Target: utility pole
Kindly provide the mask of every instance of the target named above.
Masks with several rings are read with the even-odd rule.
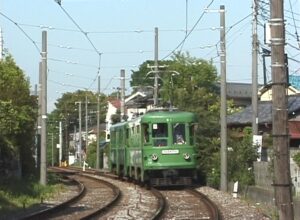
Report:
[[[276,204],[280,220],[294,220],[293,208],[293,204],[291,190],[291,180],[289,158],[290,160],[289,147],[289,139],[288,116],[288,109],[287,105],[288,101],[287,92],[288,86],[285,62],[285,41],[284,18],[284,11],[283,0],[273,0],[270,2],[271,16],[270,22],[271,32],[271,60],[272,82],[272,130],[274,158],[274,181],[273,183],[275,195],[275,204]]]
[[[158,103],[158,29],[159,28],[155,27],[155,43],[154,66],[154,72],[155,76],[154,81],[154,108],[157,107]]]
[[[2,28],[0,28],[0,60],[2,60],[4,56],[3,47],[3,35]]]
[[[52,145],[51,154],[51,164],[53,168],[54,166],[54,136],[53,138],[54,134],[52,132],[51,135],[51,145],[52,143],[51,147]]]
[[[37,139],[36,156],[36,161],[38,170],[41,170],[41,135],[42,117],[42,108],[41,110],[42,102],[42,62],[39,62],[39,79],[38,103],[38,110],[37,127]]]
[[[82,161],[81,158],[82,160],[81,155],[81,149],[82,145],[81,132],[81,127],[82,129],[81,122],[81,106],[82,102],[80,100],[79,102],[75,102],[75,104],[79,104],[79,111],[78,109],[79,115],[79,139],[78,154],[80,166]]]
[[[252,34],[252,114],[252,131],[253,135],[258,135],[258,99],[257,95],[258,91],[258,66],[257,61],[258,49],[257,22],[257,16],[258,2],[257,0],[253,0],[253,13]]]
[[[85,127],[86,133],[85,137],[86,141],[86,153],[87,155],[88,145],[88,101],[87,96],[86,94],[85,101]]]
[[[221,191],[222,191],[226,192],[228,187],[227,186],[227,115],[226,117],[227,112],[227,108],[226,97],[227,93],[226,78],[226,52],[225,31],[225,6],[221,4],[220,9],[220,47],[221,51],[220,52],[221,84],[221,107],[220,111],[221,133],[221,180],[220,187]]]
[[[62,166],[62,121],[59,121],[59,165]]]
[[[100,155],[100,123],[100,74],[98,74],[98,84],[97,101],[97,139],[96,156],[96,169],[103,168],[102,157],[102,155]]]
[[[46,159],[47,153],[46,149],[47,143],[46,137],[47,133],[47,126],[46,122],[47,116],[47,32],[43,30],[42,35],[42,50],[41,54],[42,58],[42,76],[41,97],[42,95],[41,110],[42,119],[41,122],[41,157],[40,178],[40,182],[43,186],[47,184],[47,168]]]
[[[125,113],[125,70],[123,69],[121,69],[120,74],[120,80],[121,96],[121,121],[124,121]]]

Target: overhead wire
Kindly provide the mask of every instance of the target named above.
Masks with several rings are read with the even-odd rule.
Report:
[[[296,38],[298,43],[300,42],[299,40],[299,36],[297,30],[296,24],[294,16],[293,8],[292,7],[291,0],[289,0],[290,10],[291,10],[292,18],[294,25]]]
[[[186,40],[191,34],[198,24],[202,19],[205,13],[206,13],[205,10],[204,10],[196,22],[191,29],[185,36],[183,40],[168,54],[161,59],[164,60],[174,53],[181,45],[185,43]],[[215,0],[211,0],[209,4],[205,7],[208,8],[212,5],[212,4],[214,1]]]
[[[6,15],[4,13],[0,12],[0,15],[7,19],[8,20],[12,23],[17,26],[18,29],[25,35],[28,40],[29,38],[29,41],[31,41],[36,49],[41,56],[41,51],[36,42],[25,32],[23,28],[21,28],[19,24],[10,18]]]
[[[233,24],[228,27],[225,33],[227,35],[231,30],[232,29],[236,26],[238,25],[252,15],[253,14],[251,11],[251,13],[247,15]],[[215,47],[217,48],[217,52],[218,56],[217,57],[219,56],[218,49],[218,45],[220,44],[220,40],[218,40],[216,44],[215,42]],[[213,50],[211,51],[204,56],[206,57],[213,53],[216,50]],[[215,56],[214,58],[216,58]]]
[[[94,43],[92,41],[88,35],[88,33],[83,30],[80,26],[72,17],[64,8],[63,6],[62,8],[61,2],[60,0],[56,0],[56,1],[59,6],[67,16],[80,31],[83,34],[90,44],[94,49],[97,54],[99,58],[99,61],[97,69],[97,74],[95,78],[95,79],[99,76],[101,67],[101,55],[102,55],[96,47]],[[95,81],[94,79],[91,84],[88,88],[89,90]]]

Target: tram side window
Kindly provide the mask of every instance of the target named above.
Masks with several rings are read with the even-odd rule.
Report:
[[[185,144],[186,142],[185,125],[184,123],[175,123],[177,124],[173,124],[173,140],[174,144]]]
[[[157,123],[152,125],[152,138],[154,141],[154,146],[167,146],[168,132],[168,124],[166,123]]]
[[[145,143],[148,143],[149,141],[149,124],[142,124],[142,128],[144,140]]]
[[[190,144],[193,145],[194,145],[195,139],[195,134],[197,127],[197,125],[195,124],[193,124],[189,126],[190,141]]]

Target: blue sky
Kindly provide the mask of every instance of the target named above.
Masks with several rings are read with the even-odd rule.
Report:
[[[154,59],[154,28],[159,27],[159,58],[163,58],[176,48],[185,36],[186,29],[190,30],[199,19],[203,15],[193,32],[189,36],[182,47],[182,51],[187,51],[193,56],[213,61],[214,65],[219,69],[220,64],[218,55],[220,34],[218,29],[220,20],[219,13],[203,13],[209,4],[209,9],[219,9],[220,5],[225,5],[226,11],[226,27],[231,29],[226,36],[227,44],[227,81],[247,83],[251,83],[251,24],[252,0],[246,0],[153,0],[62,0],[62,8],[53,0],[0,0],[1,9],[0,24],[3,32],[4,47],[15,58],[16,62],[29,78],[33,88],[38,82],[38,68],[41,58],[37,48],[41,48],[42,31],[46,29],[48,36],[48,112],[53,110],[55,101],[64,93],[82,89],[97,91],[97,83],[94,81],[97,75],[99,63],[99,56],[96,51],[101,53],[100,71],[102,92],[108,94],[114,91],[120,84],[118,77],[121,69],[125,69],[126,77],[130,78],[131,70],[136,70],[145,60]],[[295,35],[295,28],[299,29],[300,13],[299,15],[300,4],[298,0],[291,0],[292,10],[286,2],[287,27],[292,35],[287,35],[287,40],[293,46],[297,46]],[[296,60],[300,60],[299,50],[289,46],[288,53]],[[290,71],[299,74],[299,63],[290,61]],[[87,35],[91,42],[86,37],[71,20],[63,10],[67,12]],[[263,82],[261,57],[259,63],[259,81]],[[259,26],[259,39],[263,45],[262,26]],[[292,18],[294,14],[296,26]],[[19,29],[21,28],[30,39]],[[263,6],[268,10],[270,6]],[[260,17],[260,23],[264,22]],[[130,80],[127,80],[127,88]]]

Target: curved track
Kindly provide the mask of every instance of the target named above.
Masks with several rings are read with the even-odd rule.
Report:
[[[223,219],[216,205],[210,200],[206,196],[194,189],[166,189],[164,190],[160,190],[165,197],[167,201],[167,210],[161,219],[204,219],[221,220]]]
[[[82,176],[77,174],[73,174],[70,178],[78,184],[80,191],[70,199],[59,204],[53,207],[49,208],[36,212],[24,217],[23,219],[40,219],[44,218],[59,219],[89,219],[102,213],[106,212],[108,208],[117,202],[120,197],[120,192],[118,188],[112,184],[103,180],[96,179]],[[66,172],[61,174],[69,175],[70,173]]]

